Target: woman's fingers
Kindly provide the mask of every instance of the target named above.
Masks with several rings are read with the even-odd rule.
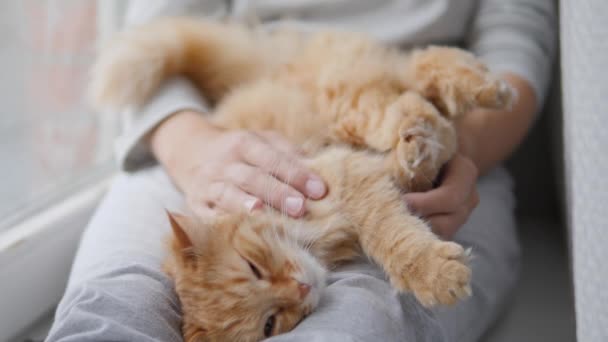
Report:
[[[479,196],[476,187],[476,181],[478,174],[478,170],[471,160],[461,155],[456,155],[446,166],[444,176],[439,187],[424,193],[410,193],[403,196],[411,210],[426,218],[435,233],[446,239],[450,239],[467,220],[471,213],[479,202]]]
[[[257,166],[264,171],[294,188],[303,194],[314,199],[320,199],[325,195],[327,190],[325,185],[321,178],[303,167],[299,161],[292,156],[287,155],[273,148],[268,144],[260,140],[251,140],[251,142],[241,147],[241,156],[243,160],[253,166]]]
[[[257,208],[261,207],[262,203],[260,199],[245,192],[229,182],[219,181],[211,182],[202,193],[202,201],[201,205],[206,206],[211,209],[216,209],[216,207],[225,211],[232,212],[249,212]]]
[[[476,166],[468,158],[458,155],[447,164],[442,182],[438,188],[422,193],[408,193],[404,197],[410,208],[418,214],[426,217],[439,214],[448,214],[456,210],[464,203],[474,191],[478,174]]]
[[[431,226],[434,233],[446,239],[451,239],[461,226],[465,224],[474,209],[475,209],[479,202],[479,197],[478,192],[474,190],[464,204],[450,214],[438,214],[427,217],[427,219]]]
[[[264,206],[264,201],[271,206],[293,217],[304,215],[306,198],[321,199],[327,191],[325,183],[316,174],[305,167],[296,148],[278,133],[270,132],[255,133],[247,131],[222,131],[204,144],[199,161],[185,170],[182,187],[189,198],[189,205],[203,216],[211,215],[218,210],[228,212],[248,212]]]
[[[469,213],[463,210],[448,214],[440,214],[431,216],[427,218],[433,232],[438,235],[445,239],[451,239],[458,230],[466,221]]]
[[[300,217],[304,212],[304,198],[302,194],[288,185],[278,180],[259,168],[249,165],[240,163],[230,165],[226,168],[224,176],[225,181],[235,185],[244,191],[262,200],[271,206],[294,217]]]

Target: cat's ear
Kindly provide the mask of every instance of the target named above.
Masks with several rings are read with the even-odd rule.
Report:
[[[204,219],[197,218],[194,214],[186,215],[165,210],[172,228],[173,234],[178,244],[181,249],[189,249],[194,247],[201,248],[205,248],[210,239],[217,240],[212,233],[214,227],[218,224],[216,219],[212,218]]]
[[[187,216],[180,214],[171,212],[166,209],[166,213],[170,222],[173,233],[181,249],[185,249],[190,248],[193,246],[192,240],[187,232],[192,231],[194,224],[193,219]]]

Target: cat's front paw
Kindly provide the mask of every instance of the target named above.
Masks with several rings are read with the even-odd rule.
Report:
[[[508,83],[491,73],[488,68],[470,53],[461,49],[444,47],[431,47],[414,53],[410,65],[410,76],[415,88],[426,98],[435,104],[443,114],[449,117],[456,117],[474,108],[509,109],[515,96],[515,91]]]
[[[452,242],[436,241],[428,249],[420,253],[413,263],[406,265],[398,279],[391,279],[395,287],[402,291],[411,291],[423,306],[430,307],[438,304],[447,305],[455,304],[458,300],[471,295],[470,279],[472,274],[468,264],[471,252],[464,249],[456,243]]]
[[[393,152],[393,177],[402,188],[408,191],[425,191],[431,189],[441,167],[452,157],[457,146],[456,134],[452,123],[440,115],[433,105],[416,93],[409,92],[402,95],[399,99],[389,110],[401,110],[404,114],[398,130],[398,140]]]

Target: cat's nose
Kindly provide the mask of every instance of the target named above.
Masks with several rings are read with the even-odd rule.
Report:
[[[304,299],[307,296],[311,289],[311,285],[304,283],[299,283],[298,286],[298,290],[300,295],[300,299]]]

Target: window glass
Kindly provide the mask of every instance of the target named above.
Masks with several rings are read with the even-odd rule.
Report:
[[[103,29],[100,18],[103,8],[100,1],[59,0],[0,1],[0,129],[0,159],[2,163],[0,170],[0,230],[5,229],[12,224],[75,190],[111,167],[111,144],[116,132],[116,118],[111,115],[96,114],[87,107],[84,94],[89,66],[93,59],[98,36]]]

